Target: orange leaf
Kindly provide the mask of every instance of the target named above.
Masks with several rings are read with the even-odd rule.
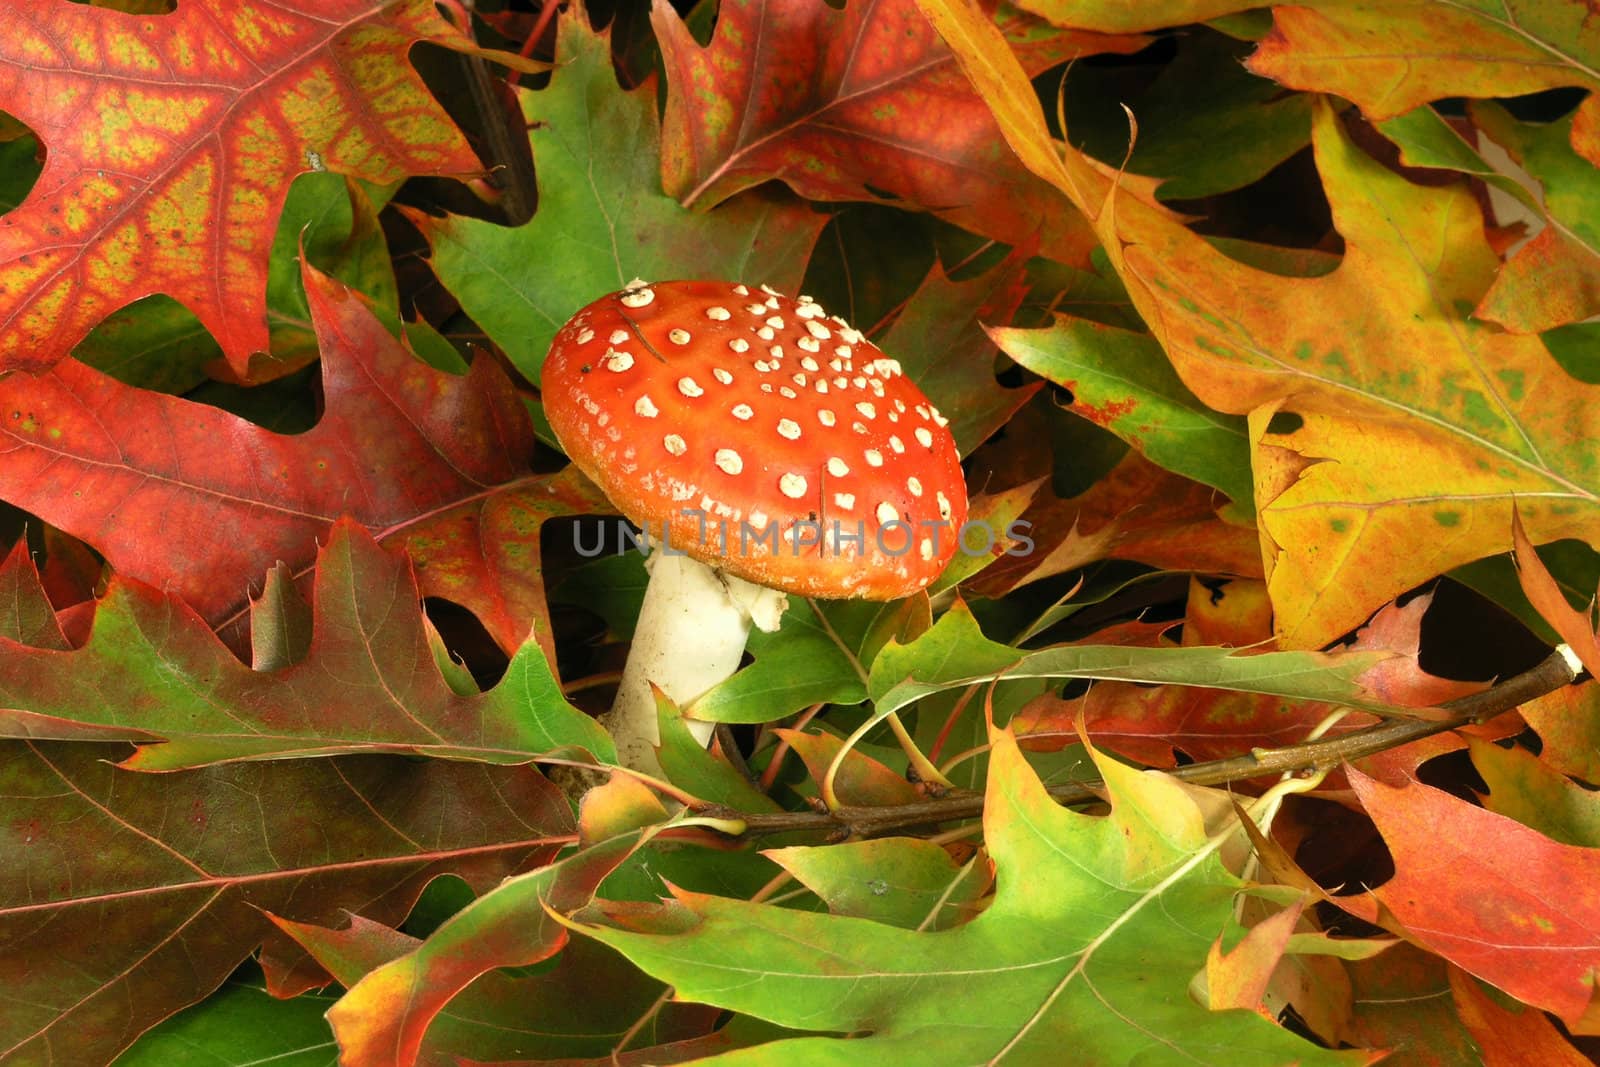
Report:
[[[208,0],[181,4],[170,14],[137,16],[67,3],[11,3],[0,6],[0,107],[33,128],[48,152],[43,171],[30,195],[0,225],[0,368],[44,369],[59,360],[106,314],[149,294],[163,292],[184,303],[219,341],[235,372],[245,374],[250,354],[268,347],[265,301],[268,256],[281,207],[295,175],[323,168],[384,184],[412,174],[467,174],[482,168],[407,60],[418,39],[471,47],[438,17],[430,0]]]
[[[856,750],[851,750],[841,764],[834,782],[834,790],[839,802],[845,805],[889,805],[914,803],[924,799],[910,782],[879,761]],[[829,734],[780,729],[775,732],[799,754],[813,779],[820,786],[843,745],[839,739]]]
[[[1566,86],[1600,89],[1600,52],[1590,22],[1594,14],[1585,4],[1511,0],[1489,6],[1412,0],[1379,4],[1338,4],[1325,2],[1273,8],[1274,26],[1247,65],[1251,70],[1294,88],[1335,94],[1355,102],[1371,119],[1389,119],[1427,102],[1447,97],[1508,97]],[[1573,146],[1584,152],[1579,131],[1574,130]]]
[[[1592,676],[1600,679],[1600,642],[1589,614],[1573,609],[1535,550],[1524,529],[1519,510],[1513,510],[1513,537],[1519,584],[1531,604],[1542,618],[1551,625],[1577,656]]]
[[[1600,877],[1600,850],[1561,845],[1525,826],[1420,783],[1393,788],[1350,769],[1349,781],[1392,852],[1396,871],[1393,879],[1364,896],[1336,898],[1352,914],[1384,925],[1526,1003],[1556,1013],[1574,1032],[1591,1033],[1600,1028],[1600,1013],[1593,1007],[1596,977],[1600,974],[1600,899],[1586,889]]]
[[[1467,187],[1414,185],[1355,148],[1331,106],[1321,101],[1314,112],[1313,145],[1335,224],[1348,246],[1338,269],[1319,277],[1294,278],[1267,273],[1230,258],[1087,157],[1051,143],[1021,67],[957,0],[919,0],[932,12],[1021,158],[1041,176],[1053,182],[1090,217],[1135,304],[1189,388],[1214,410],[1249,415],[1257,456],[1273,457],[1271,486],[1257,485],[1258,524],[1280,639],[1286,647],[1320,647],[1363,621],[1376,608],[1429,577],[1500,550],[1513,497],[1522,502],[1535,537],[1600,540],[1600,474],[1591,443],[1600,436],[1600,390],[1573,379],[1553,361],[1537,337],[1512,335],[1470,317],[1501,263],[1484,237],[1482,212]]]
[[[986,597],[998,597],[1013,588],[1104,559],[1134,560],[1166,569],[1253,577],[1262,573],[1257,538],[1252,529],[1223,521],[1216,513],[1229,502],[1216,490],[1159,468],[1136,452],[1130,452],[1114,469],[1079,496],[1068,499],[1050,497],[1039,499],[1022,515],[1035,546],[1028,553],[1002,557],[969,582],[969,587]]]
[[[1544,1067],[1585,1067],[1593,1062],[1572,1046],[1542,1012],[1526,1007],[1516,1011],[1502,1007],[1480,988],[1477,982],[1459,968],[1449,967],[1449,984],[1458,1013],[1480,1050],[1485,1067],[1519,1067],[1524,1064],[1537,1063]]]
[[[1304,907],[1304,901],[1298,901],[1252,927],[1243,940],[1230,951],[1223,953],[1220,936],[1210,949],[1205,972],[1208,1006],[1215,1010],[1238,1008],[1257,1011],[1272,1017],[1263,1008],[1263,1000],[1274,971],[1281,960]]]

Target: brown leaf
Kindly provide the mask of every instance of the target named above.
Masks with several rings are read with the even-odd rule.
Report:
[[[573,831],[569,809],[560,793],[534,770],[376,756],[244,764],[159,775],[136,774],[109,765],[103,745],[9,742],[0,745],[0,777],[7,799],[6,861],[0,868],[0,970],[9,1005],[0,1015],[0,1056],[13,1062],[106,1063],[148,1026],[214,990],[264,939],[272,957],[294,958],[299,949],[276,933],[262,911],[324,925],[340,922],[348,908],[390,925],[403,919],[426,883],[443,873],[458,873],[481,891],[528,865],[546,862]]]

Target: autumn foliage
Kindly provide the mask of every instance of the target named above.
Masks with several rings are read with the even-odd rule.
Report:
[[[1567,0],[1332,2],[1257,9],[1236,0],[779,0],[437,3],[428,0],[0,0],[0,668],[0,1064],[862,1063],[1584,1064],[1600,1043],[1600,647],[1592,609],[1600,571],[1600,22]],[[614,509],[561,455],[536,389],[549,341],[573,311],[634,279],[717,278],[809,294],[872,337],[950,418],[980,527],[1013,533],[960,555],[929,590],[893,603],[791,601],[781,629],[752,637],[745,667],[686,708],[661,701],[660,781],[624,769],[600,724],[643,593],[638,554],[585,551]],[[684,718],[722,723],[707,751]]]

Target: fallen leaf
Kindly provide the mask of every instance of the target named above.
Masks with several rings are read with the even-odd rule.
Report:
[[[919,802],[925,799],[911,782],[879,761],[853,748],[840,764],[833,782],[835,796],[840,804],[847,806],[892,806]],[[811,778],[820,788],[843,745],[840,739],[828,734],[779,729],[775,733],[791,746],[804,762]]]
[[[1020,365],[1072,392],[1068,409],[1119,436],[1157,466],[1225,492],[1243,513],[1249,514],[1253,491],[1250,476],[1250,444],[1243,418],[1221,414],[1204,406],[1180,380],[1153,337],[1084,320],[1057,316],[1052,326],[1036,330],[1002,328],[989,330],[996,343]]]
[[[1575,783],[1540,757],[1520,747],[1504,747],[1474,738],[1469,744],[1473,765],[1489,789],[1479,797],[1488,810],[1506,816],[1563,844],[1589,848],[1600,848],[1600,795]]]
[[[793,201],[753,192],[723,205],[710,216],[688,211],[662,192],[659,175],[660,123],[653,80],[624,93],[612,66],[610,33],[592,31],[582,9],[575,7],[558,18],[557,65],[546,89],[520,94],[538,172],[539,206],[531,221],[514,229],[454,214],[441,219],[411,213],[433,249],[432,264],[441,281],[529,381],[537,382],[551,339],[569,317],[596,298],[635,279],[718,278],[768,284],[795,294],[813,245],[827,217]]]
[[[1020,156],[1089,214],[1141,313],[1189,388],[1210,408],[1250,416],[1258,457],[1266,448],[1296,455],[1304,466],[1279,472],[1282,491],[1265,492],[1258,462],[1257,517],[1281,642],[1291,647],[1319,647],[1357,625],[1379,606],[1429,577],[1502,549],[1502,531],[1514,496],[1521,502],[1535,538],[1600,538],[1600,481],[1588,441],[1600,435],[1600,409],[1591,386],[1575,381],[1555,364],[1537,338],[1512,335],[1469,316],[1500,265],[1484,237],[1481,211],[1467,188],[1415,186],[1356,149],[1325,101],[1314,111],[1313,142],[1321,178],[1347,251],[1338,269],[1323,277],[1287,278],[1247,267],[1229,258],[1093,161],[1054,146],[1015,58],[957,0],[918,0],[953,27],[946,33]]]
[[[1482,1067],[1481,1053],[1456,1011],[1448,977],[1449,963],[1404,941],[1371,959],[1352,961],[1348,966],[1354,993],[1352,1031],[1357,1039],[1373,1047],[1391,1049],[1394,1062],[1422,1067]]]
[[[487,693],[462,696],[452,690],[429,652],[417,588],[408,563],[381,549],[353,523],[336,524],[316,570],[314,628],[299,661],[274,671],[256,670],[240,662],[181,600],[138,583],[116,578],[98,605],[87,644],[63,651],[51,637],[39,648],[0,635],[0,736],[133,742],[142,745],[124,764],[142,770],[171,770],[220,762],[353,752],[407,753],[515,764],[562,750],[586,750],[606,760],[615,756],[609,739],[596,723],[565,702],[540,647],[530,640],[517,652],[499,684]]]
[[[1387,119],[1425,103],[1449,97],[1508,97],[1566,86],[1600,89],[1600,43],[1584,5],[1511,0],[1489,6],[1420,0],[1375,5],[1323,2],[1273,8],[1274,27],[1248,62],[1249,69],[1294,88],[1336,94],[1356,103],[1370,119]],[[1583,153],[1587,148],[1575,130],[1574,145]],[[1586,155],[1600,166],[1590,147]]]
[[[1541,758],[1554,769],[1593,785],[1600,785],[1600,683],[1592,679],[1580,685],[1569,685],[1525,704],[1519,709],[1522,716],[1540,737]]]
[[[1530,1005],[1555,1013],[1574,1033],[1591,1033],[1600,1027],[1593,1005],[1596,976],[1600,973],[1600,901],[1573,889],[1600,878],[1600,849],[1565,846],[1510,819],[1463,802],[1438,789],[1415,782],[1402,788],[1386,785],[1352,770],[1347,772],[1352,786],[1393,854],[1396,875],[1386,883],[1360,896],[1336,898],[1343,908],[1370,922],[1378,922]]]
[[[485,973],[455,995],[429,1025],[418,1048],[416,1062],[431,1067],[453,1067],[465,1061],[514,1059],[536,1051],[546,1060],[562,1057],[605,1056],[661,994],[661,986],[615,955],[581,939],[563,946],[548,968],[533,974],[495,970]],[[426,942],[356,914],[342,930],[274,917],[277,927],[303,947],[345,988],[352,988],[371,971],[417,952]],[[705,1024],[704,1009],[668,1004],[657,1018],[658,1033],[663,1040],[687,1030],[685,1017]]]
[[[1105,1061],[1128,1062],[1151,1057],[1217,1064],[1367,1063],[1370,1052],[1322,1050],[1250,1011],[1206,1011],[1182,987],[1203,964],[1214,935],[1234,928],[1232,901],[1239,884],[1214,854],[1198,855],[1207,838],[1199,807],[1175,782],[1101,759],[1111,801],[1110,816],[1087,816],[1055,806],[1006,733],[995,735],[984,822],[998,882],[994,900],[981,916],[953,929],[919,933],[859,918],[811,913],[678,890],[673,902],[647,912],[633,907],[606,923],[589,919],[577,929],[618,949],[648,972],[672,984],[680,998],[710,1003],[778,1023],[842,1034],[774,1042],[760,1049],[761,1062],[828,1062],[926,1054],[928,1035],[937,1028],[940,1058],[948,1062],[1054,1062],[1065,1049],[1091,1049]]]
[[[1284,954],[1305,905],[1300,902],[1283,909],[1253,926],[1234,948],[1224,953],[1220,937],[1213,943],[1207,959],[1204,975],[1208,1006],[1215,1010],[1234,1008],[1256,1011],[1268,1018],[1273,1016],[1262,1008],[1269,983]]]
[[[366,972],[328,1013],[346,1063],[408,1066],[415,1063],[432,1023],[452,1000],[481,976],[499,967],[524,966],[554,957],[568,941],[567,928],[551,913],[575,910],[589,901],[599,884],[642,843],[646,835],[636,832],[592,845],[549,866],[505,881],[455,914],[419,946]]]
[[[963,866],[955,863],[944,847],[919,838],[901,837],[848,842],[824,846],[796,846],[764,850],[763,855],[777,863],[828,904],[831,914],[854,916],[913,930],[941,930],[961,925],[980,913],[993,879],[986,859],[980,856]]]
[[[1039,746],[1070,743],[1079,721],[1097,746],[1152,766],[1173,767],[1183,758],[1195,761],[1226,759],[1260,748],[1272,748],[1305,742],[1313,730],[1340,709],[1336,702],[1288,698],[1274,694],[1176,685],[1154,686],[1102,681],[1071,700],[1050,693],[1031,700],[1011,723],[1023,740]],[[1418,661],[1420,622],[1431,598],[1419,596],[1402,608],[1386,605],[1346,652],[1387,652],[1355,677],[1356,685],[1394,708],[1431,706],[1484,688],[1481,683],[1461,683],[1425,673]],[[1362,769],[1387,781],[1404,781],[1419,762],[1459,748],[1466,742],[1452,732],[1363,759]],[[1350,710],[1322,736],[1335,737],[1375,725],[1376,717]],[[1489,736],[1499,736],[1495,727],[1484,727]]]
[[[1104,559],[1127,559],[1169,570],[1255,577],[1261,574],[1259,542],[1255,530],[1223,520],[1217,513],[1228,501],[1209,487],[1166,471],[1133,452],[1080,496],[1065,499],[1044,494],[1022,514],[1029,540],[1025,548],[999,558],[967,584],[977,594],[996,598],[1022,585],[1067,572]]]
[[[1553,1067],[1584,1067],[1594,1062],[1572,1046],[1541,1011],[1524,1006],[1514,1010],[1501,1006],[1478,986],[1477,982],[1459,968],[1449,967],[1449,983],[1458,1013],[1480,1050],[1484,1067],[1513,1067],[1532,1062]]]
[[[475,612],[504,649],[515,650],[539,622],[543,641],[548,633],[538,550],[538,526],[548,517],[596,508],[600,495],[582,479],[537,477],[527,467],[535,444],[526,411],[508,380],[490,359],[478,359],[464,377],[432,370],[386,331],[360,297],[308,267],[306,283],[323,355],[324,414],[313,429],[301,434],[276,434],[214,407],[129,387],[71,360],[40,374],[12,373],[0,385],[0,495],[94,546],[120,575],[162,588],[182,598],[215,627],[242,620],[249,585],[279,560],[302,573],[337,517],[348,514],[380,538],[412,549],[426,595],[442,596]],[[185,546],[180,553],[158,550],[175,538]]]
[[[1512,531],[1519,584],[1533,607],[1544,620],[1550,624],[1593,677],[1600,678],[1600,636],[1591,617],[1592,609],[1583,612],[1573,609],[1534,548],[1522,523],[1520,507],[1512,513]]]
[[[1022,257],[1015,254],[991,270],[966,281],[952,281],[939,263],[934,265],[885,334],[873,340],[886,352],[899,360],[907,374],[936,406],[949,413],[950,427],[962,455],[968,454],[998,429],[1042,387],[1037,383],[1017,388],[1002,388],[995,378],[996,348],[985,329],[1012,319],[1026,291]]]
[[[135,774],[109,764],[107,746],[16,741],[0,744],[0,781],[8,798],[0,845],[7,859],[0,869],[0,975],[9,1003],[0,1017],[0,1057],[16,1062],[107,1063],[145,1028],[215,989],[265,938],[268,955],[298,954],[298,947],[276,933],[262,911],[319,924],[334,923],[354,907],[377,922],[400,922],[426,884],[444,872],[458,874],[480,889],[532,864],[546,862],[572,831],[570,812],[560,793],[534,770],[366,755],[332,759],[239,764],[163,775]]]
[[[1253,5],[1247,0],[1170,0],[1159,5],[1130,3],[1126,0],[1017,0],[1019,6],[1057,25],[1116,33],[1158,29],[1205,21],[1242,10]]]
[[[9,325],[0,341],[0,365],[39,372],[58,361],[105,315],[144,296],[162,291],[184,303],[217,339],[235,371],[245,373],[251,353],[267,349],[267,254],[291,180],[298,173],[327,169],[382,184],[413,174],[472,174],[482,167],[407,59],[417,40],[473,49],[425,0],[280,0],[216,0],[157,15],[138,16],[61,3],[7,5],[0,13],[0,106],[36,132],[47,150],[44,170],[29,197],[0,223],[0,319]]]
[[[664,53],[669,85],[662,159],[663,186],[688,206],[712,206],[743,189],[777,177],[809,200],[875,200],[932,211],[948,221],[1010,245],[1038,242],[1043,255],[1084,266],[1093,244],[1083,220],[1022,168],[994,137],[993,120],[960,73],[958,65],[911,0],[851,0],[840,9],[819,0],[740,0],[722,5],[711,44],[701,48],[668,4],[657,0],[651,18]],[[1031,75],[1082,55],[1138,52],[1146,38],[1059,31],[1004,6],[995,17]]]
[[[1475,124],[1497,143],[1543,188],[1544,229],[1510,257],[1474,313],[1517,333],[1534,333],[1585,320],[1600,312],[1600,226],[1593,221],[1600,215],[1600,175],[1594,163],[1578,155],[1570,145],[1571,116],[1547,124],[1518,123],[1503,107],[1479,101],[1470,110]]]

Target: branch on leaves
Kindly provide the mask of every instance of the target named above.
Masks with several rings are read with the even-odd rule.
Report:
[[[1365,729],[1288,746],[1256,749],[1245,755],[1185,766],[1168,772],[1175,778],[1192,784],[1213,786],[1288,773],[1316,773],[1467,725],[1479,724],[1572,683],[1583,668],[1568,646],[1562,645],[1535,667],[1479,692],[1442,704],[1444,716],[1425,719],[1391,718]],[[697,809],[695,814],[712,818],[728,828],[730,836],[743,839],[788,832],[831,832],[834,836],[863,838],[978,817],[985,801],[981,794],[963,793],[910,804],[878,807],[838,807],[828,811],[749,814],[719,807]],[[1103,782],[1092,780],[1049,787],[1048,793],[1062,805],[1101,799]]]

